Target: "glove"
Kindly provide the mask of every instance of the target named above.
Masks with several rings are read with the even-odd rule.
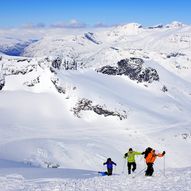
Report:
[[[167,152],[163,151],[162,155],[166,155],[164,154]]]
[[[144,152],[140,153],[143,155],[146,153]]]

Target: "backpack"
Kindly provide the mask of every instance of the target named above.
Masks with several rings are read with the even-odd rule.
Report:
[[[148,155],[153,149],[150,147],[146,148],[146,149],[144,153],[144,157],[145,159]]]

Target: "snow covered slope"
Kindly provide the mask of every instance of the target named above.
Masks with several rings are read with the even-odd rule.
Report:
[[[12,170],[9,169],[5,170],[1,170],[0,174],[7,174],[7,176],[0,176],[0,190],[9,191],[15,190],[19,190],[32,191],[30,190],[51,191],[55,190],[58,191],[64,191],[69,190],[74,191],[76,190],[81,191],[88,190],[86,191],[103,190],[117,191],[119,190],[123,191],[131,189],[133,191],[139,191],[148,190],[152,187],[152,191],[164,191],[173,190],[190,191],[191,187],[190,183],[191,169],[178,169],[174,170],[170,169],[166,171],[166,175],[164,176],[162,171],[157,172],[154,177],[144,177],[144,175],[138,175],[133,178],[133,176],[128,176],[124,174],[119,174],[117,173],[112,176],[108,177],[107,176],[101,177],[94,171],[83,170],[65,169],[41,169],[37,168],[25,169],[21,168]],[[15,172],[15,174],[8,174],[11,173]]]
[[[4,53],[0,55],[0,159],[11,163],[32,167],[53,167],[94,170],[99,170],[106,158],[111,157],[118,165],[117,169],[122,169],[124,160],[123,155],[129,147],[142,152],[146,147],[151,146],[159,152],[166,150],[166,167],[171,168],[190,167],[191,125],[190,117],[191,113],[191,26],[175,23],[165,26],[146,28],[134,23],[109,29],[88,31],[76,31],[69,35],[70,31],[48,29],[46,35],[44,31],[26,33],[23,38],[23,43],[34,37],[39,40],[30,44],[23,49],[22,56],[9,56]],[[143,156],[137,156],[137,163],[140,169],[145,167]],[[163,159],[157,159],[156,166],[159,170],[163,169]],[[6,33],[1,31],[1,38],[5,39]],[[7,47],[3,39],[1,47]],[[15,48],[15,42],[9,42]],[[5,170],[5,174],[11,173]],[[9,180],[3,179],[4,183]]]

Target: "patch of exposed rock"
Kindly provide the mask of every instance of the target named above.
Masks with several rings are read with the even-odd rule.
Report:
[[[117,63],[117,67],[109,66],[104,66],[96,71],[98,72],[110,75],[124,75],[128,76],[131,80],[135,80],[138,82],[146,82],[151,83],[154,81],[159,81],[159,76],[157,72],[154,68],[148,67],[147,68],[143,66],[144,61],[140,58],[136,58],[132,57],[132,58],[122,60]]]
[[[31,80],[33,81],[27,82],[26,82],[23,84],[29,87],[32,87],[39,83],[40,83],[40,76],[36,77],[38,78]]]
[[[127,115],[126,111],[119,112],[117,111],[111,111],[106,108],[106,106],[97,105],[93,105],[93,102],[90,100],[84,98],[80,100],[72,110],[75,113],[73,114],[79,118],[81,118],[80,114],[82,110],[83,111],[92,111],[99,115],[103,115],[104,117],[111,116],[115,116],[119,118],[120,120],[127,119]]]
[[[3,76],[0,72],[0,89],[1,91],[4,86],[5,84],[5,79],[4,74]]]
[[[60,85],[59,80],[58,78],[52,78],[51,80],[55,87],[59,93],[65,94],[66,92],[65,88]]]

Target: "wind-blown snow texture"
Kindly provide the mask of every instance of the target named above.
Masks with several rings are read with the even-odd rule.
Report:
[[[162,176],[162,172],[157,173],[154,177],[145,177],[142,175],[132,178],[132,176],[120,175],[116,174],[111,177],[106,176],[102,177],[97,176],[96,172],[88,171],[72,170],[68,169],[60,171],[56,170],[45,169],[43,173],[37,170],[33,172],[29,171],[31,173],[39,179],[26,179],[24,173],[20,173],[23,175],[14,174],[5,176],[6,177],[0,177],[1,182],[0,187],[1,190],[8,190],[10,191],[15,190],[36,191],[34,190],[53,191],[76,191],[74,190],[83,191],[91,191],[96,190],[100,191],[103,190],[120,191],[127,190],[138,191],[147,190],[151,189],[155,191],[179,190],[184,191],[190,191],[191,187],[190,183],[191,169],[171,170],[167,171],[166,176]],[[69,176],[74,178],[69,178],[63,175],[64,171]],[[47,174],[45,173],[50,173],[48,180],[47,178]],[[79,178],[75,178],[76,175]]]
[[[107,29],[96,29],[72,31],[59,29],[23,30],[22,35],[17,29],[8,31],[0,30],[0,145],[0,190],[115,190],[126,190],[128,186],[132,190],[147,190],[150,186],[155,190],[190,190],[190,167],[190,162],[191,154],[190,150],[191,142],[191,52],[191,27],[177,22],[168,25],[145,28],[138,24],[134,23]],[[164,158],[157,159],[155,165],[156,171],[152,180],[141,175],[135,179],[122,174],[124,161],[123,154],[131,147],[137,151],[144,151],[147,146],[155,148],[157,152],[166,151],[166,178],[163,174]],[[118,164],[115,171],[116,176],[110,177],[98,177],[97,171],[104,170],[102,165],[109,156]],[[144,168],[145,164],[143,156],[137,156],[138,171]],[[16,50],[17,54],[11,50]]]

